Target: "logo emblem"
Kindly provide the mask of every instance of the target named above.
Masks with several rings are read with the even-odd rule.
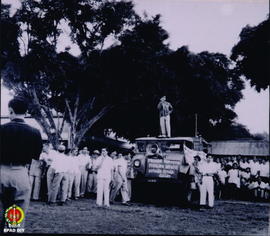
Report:
[[[6,222],[7,222],[12,226],[19,226],[22,221],[23,221],[24,217],[25,217],[24,212],[21,208],[15,205],[10,206],[5,212],[5,216]]]

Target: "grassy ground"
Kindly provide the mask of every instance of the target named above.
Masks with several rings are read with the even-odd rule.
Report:
[[[119,204],[112,205],[110,209],[99,208],[95,206],[95,201],[92,199],[82,199],[70,202],[67,206],[48,206],[43,202],[31,202],[25,227],[25,233],[47,233],[51,234],[58,233],[89,234],[137,234],[180,235],[268,235],[269,219],[269,205],[266,203],[257,203],[230,201],[215,201],[215,209],[200,211],[171,206],[156,206],[152,204],[133,203],[133,206],[123,206]]]

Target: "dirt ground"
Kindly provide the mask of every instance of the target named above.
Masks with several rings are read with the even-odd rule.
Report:
[[[88,234],[135,234],[176,235],[269,235],[269,203],[264,203],[229,201],[216,201],[214,209],[201,211],[173,206],[158,206],[153,204],[133,203],[132,206],[124,206],[119,203],[114,204],[108,209],[96,207],[94,199],[82,199],[70,202],[64,206],[49,206],[42,202],[31,202],[25,227],[25,233],[42,233],[53,234],[57,233]]]

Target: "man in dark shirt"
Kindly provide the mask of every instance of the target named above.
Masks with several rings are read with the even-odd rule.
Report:
[[[166,100],[166,96],[162,96],[164,97],[161,97],[160,102],[159,102],[157,107],[159,111],[160,119],[161,137],[171,137],[170,117],[171,112],[172,114],[173,109],[172,105],[168,102]]]
[[[0,196],[1,212],[3,219],[0,219],[1,223],[1,231],[11,229],[9,222],[5,222],[6,218],[4,216],[6,210],[15,204],[15,205],[23,210],[25,216],[29,205],[31,190],[30,182],[26,165],[31,163],[31,159],[39,159],[39,156],[42,150],[42,141],[40,131],[26,124],[23,119],[27,109],[27,103],[21,99],[15,98],[9,102],[8,106],[10,119],[11,121],[1,126],[1,141],[0,139],[1,147],[0,170]],[[23,228],[25,219],[19,225]]]

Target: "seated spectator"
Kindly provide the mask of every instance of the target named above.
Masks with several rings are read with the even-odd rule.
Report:
[[[238,199],[238,197],[240,186],[240,175],[237,162],[236,164],[235,162],[232,167],[233,168],[228,171],[228,192],[229,198],[234,199]]]
[[[221,167],[218,171],[218,175],[219,183],[217,193],[218,191],[217,198],[219,199],[224,198],[226,189],[225,188],[226,183],[227,173],[225,170],[225,166],[223,165],[221,165]]]
[[[265,193],[264,196],[266,200],[269,200],[269,197],[270,193],[269,195],[270,192],[269,179],[268,180],[266,183],[265,189]]]
[[[248,187],[252,192],[252,194],[253,198],[258,199],[265,199],[265,189],[266,191],[269,186],[270,185],[268,185],[264,182],[262,182],[260,177],[258,178],[253,180]]]
[[[260,165],[259,171],[260,177],[263,182],[268,182],[269,178],[269,163],[267,164],[265,159],[262,159]]]
[[[231,157],[227,157],[226,159],[225,170],[227,173],[231,168],[232,170],[232,164],[233,164],[231,160],[232,160]]]
[[[244,157],[243,159],[239,161],[239,165],[241,170],[246,170],[246,168],[250,167],[250,166],[247,160],[247,157]]]
[[[248,168],[247,168],[243,171],[241,173],[240,177],[241,187],[245,187],[247,186],[249,181],[251,177],[251,174],[249,166]]]
[[[253,160],[250,161],[250,165],[251,173],[252,177],[253,177],[257,178],[259,175],[260,165],[256,157],[254,155]]]
[[[250,169],[248,166],[246,169],[242,169],[242,171],[240,171],[240,191],[241,199],[245,200],[249,200],[250,198],[249,190],[248,189],[248,185],[250,184],[251,176]]]

